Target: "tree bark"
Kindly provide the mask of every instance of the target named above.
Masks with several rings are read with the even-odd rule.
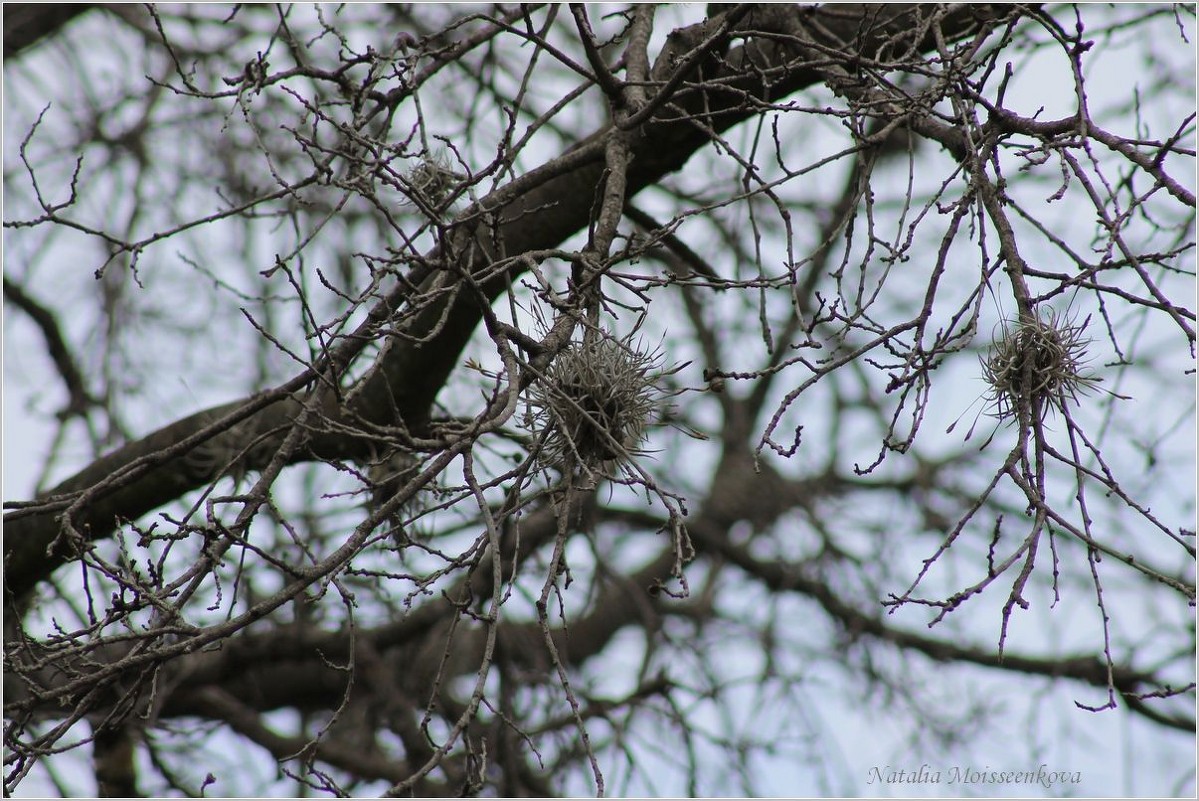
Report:
[[[848,49],[872,56],[885,47],[915,47],[927,52],[936,46],[935,28],[947,42],[963,38],[1021,11],[1021,7],[981,5],[946,7],[911,4],[877,5],[854,4],[815,8],[766,5],[734,9],[702,23],[672,32],[654,67],[654,77],[669,81],[679,64],[703,78],[704,84],[671,81],[677,92],[636,130],[626,184],[629,197],[678,170],[716,134],[760,113],[759,102],[773,102],[828,78],[817,65],[819,48]],[[43,502],[5,515],[5,585],[8,598],[22,598],[54,570],[118,528],[208,482],[213,476],[188,466],[184,456],[198,443],[213,438],[216,451],[233,452],[248,446],[248,433],[265,441],[243,459],[246,469],[262,469],[286,434],[317,374],[310,370],[274,390],[189,416],[103,457],[40,497]],[[471,274],[481,275],[495,260],[533,250],[553,248],[589,223],[594,188],[602,178],[604,142],[615,130],[609,125],[560,156],[487,197],[461,215],[454,236],[454,251],[471,253]],[[321,411],[329,420],[348,423],[357,418],[395,425],[394,415],[414,432],[427,423],[433,401],[481,320],[480,300],[469,291],[458,291],[420,311],[409,329],[416,336],[437,330],[435,340],[425,345],[401,343],[391,349],[348,411],[328,402]],[[314,432],[289,461],[366,456],[369,443],[347,435],[341,425]],[[507,270],[478,282],[488,302],[500,296],[526,267],[515,260]],[[731,35],[708,44],[708,59],[689,58],[688,53],[714,35],[725,20],[738,20],[731,33],[748,41],[720,58]],[[412,291],[399,286],[373,310],[363,329],[388,318],[404,305]],[[349,337],[341,352],[331,355],[329,371],[353,359],[366,337]],[[418,274],[418,294],[440,279],[431,269]],[[71,512],[72,530],[63,526],[63,511],[83,493],[90,495]]]
[[[54,33],[80,14],[91,9],[94,4],[80,3],[76,4],[58,3],[11,3],[4,6],[4,51],[3,56],[5,60],[29,48],[45,37]]]

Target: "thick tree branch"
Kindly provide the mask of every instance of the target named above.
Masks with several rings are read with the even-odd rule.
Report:
[[[3,280],[4,298],[28,315],[41,332],[46,342],[46,348],[60,375],[67,391],[68,399],[66,406],[58,413],[61,419],[84,413],[97,402],[87,389],[81,372],[62,335],[58,321],[51,311],[31,297],[18,285],[5,276]]]
[[[1108,666],[1098,657],[1085,654],[1047,658],[992,651],[921,635],[887,623],[881,608],[872,616],[834,592],[823,579],[807,575],[801,566],[753,557],[746,547],[733,543],[727,532],[733,523],[744,519],[761,528],[772,526],[788,512],[836,489],[828,479],[789,481],[774,474],[754,475],[747,453],[733,452],[717,471],[707,503],[688,524],[700,556],[725,559],[774,592],[798,593],[815,600],[849,637],[880,641],[943,663],[973,664],[991,669],[1072,681],[1101,689],[1109,686]],[[301,627],[243,634],[220,648],[176,657],[159,680],[154,713],[164,717],[206,716],[209,688],[219,688],[248,709],[264,711],[288,707],[312,711],[336,708],[346,693],[348,675],[334,665],[346,661],[352,647],[351,632]],[[480,627],[455,629],[451,624],[460,610],[452,603],[430,601],[395,622],[355,633],[360,644],[379,654],[407,698],[425,699],[436,682],[477,672],[483,659],[486,630]],[[578,667],[605,648],[618,631],[632,624],[654,629],[659,618],[693,613],[686,605],[652,596],[646,589],[670,573],[674,556],[668,547],[623,582],[609,584],[587,613],[552,631],[563,662]],[[94,689],[85,679],[99,667],[115,665],[129,653],[129,646],[121,643],[90,654],[86,660],[57,660],[36,672],[21,670],[26,685],[13,678],[5,687],[7,714],[53,714],[78,700],[64,690],[74,682],[82,693]],[[501,624],[497,652],[507,662],[540,675],[551,668],[537,622],[508,622]],[[1194,730],[1194,719],[1165,715],[1139,699],[1160,689],[1161,679],[1152,673],[1117,665],[1111,674],[1115,687],[1133,710],[1172,728]],[[522,522],[522,550],[532,553],[552,539],[558,530],[551,509],[541,509]],[[467,578],[471,597],[488,598],[491,571],[486,561]],[[10,648],[10,659],[37,659],[42,646],[30,645],[28,650]],[[651,515],[628,522],[651,529],[663,523]],[[450,660],[442,666],[441,656],[452,633]],[[456,589],[447,598],[466,597]],[[513,566],[506,560],[503,571],[507,575]]]
[[[237,453],[258,438],[258,447],[242,456],[243,469],[261,469],[270,459],[303,401],[286,394],[307,387],[320,375],[335,377],[364,345],[371,328],[401,309],[412,290],[401,286],[371,311],[370,319],[327,360],[270,393],[190,416],[102,458],[43,496],[47,504],[6,515],[5,560],[6,594],[19,598],[93,541],[107,537],[124,521],[136,519],[214,477],[187,465],[181,442],[201,441],[225,430],[218,453]],[[716,134],[757,114],[758,103],[773,102],[822,79],[822,71],[808,64],[809,48],[789,45],[787,35],[800,15],[806,25],[826,36],[828,46],[872,53],[887,44],[931,50],[937,37],[920,22],[930,11],[926,6],[901,4],[884,6],[848,5],[817,9],[762,5],[744,17],[735,32],[749,40],[719,64],[705,67],[706,89],[681,83],[679,94],[664,106],[663,114],[641,127],[631,139],[626,195],[631,196],[680,168]],[[462,214],[448,252],[429,256],[433,265],[448,255],[463,257],[486,297],[494,301],[527,266],[515,259],[496,272],[493,264],[527,251],[552,248],[589,223],[593,191],[602,178],[604,145],[612,129],[603,129],[553,161],[492,194]],[[357,418],[394,425],[393,409],[410,430],[419,431],[428,419],[432,403],[478,324],[482,312],[472,292],[453,292],[418,312],[405,330],[418,342],[436,331],[435,339],[425,344],[403,343],[389,351],[385,361],[348,411],[330,403],[325,411],[330,425],[308,434],[308,445],[292,459],[364,457],[370,443],[345,433]],[[974,34],[1013,12],[1011,7],[961,5],[941,17],[939,35],[947,41]],[[445,273],[429,268],[413,272],[418,294],[433,288]],[[66,537],[60,516],[65,504],[52,499],[78,500],[91,490],[93,494],[71,511],[71,533]],[[228,428],[229,415],[239,409],[255,414],[236,430]],[[92,490],[115,474],[125,477],[100,491]],[[911,41],[913,30],[922,32],[920,41]],[[212,422],[225,417],[225,428]]]
[[[51,35],[78,15],[91,9],[95,4],[83,3],[9,3],[4,5],[4,59],[6,60],[29,48],[45,37]]]

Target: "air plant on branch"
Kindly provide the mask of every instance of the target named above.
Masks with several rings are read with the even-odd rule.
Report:
[[[656,383],[660,376],[660,354],[643,352],[630,342],[615,339],[602,333],[570,345],[559,354],[529,390],[532,428],[542,434],[541,459],[543,464],[571,473],[576,466],[590,472],[619,465],[639,453],[652,417],[663,395]]]
[[[1078,403],[1079,395],[1089,392],[1101,379],[1085,372],[1086,350],[1090,340],[1083,336],[1090,317],[1079,324],[1054,310],[1044,317],[1022,320],[1006,325],[986,356],[980,358],[984,377],[990,387],[986,395],[991,416],[1003,421],[1020,418],[1021,403],[1027,403],[1027,409],[1040,423],[1050,409],[1065,413],[1069,405]]]
[[[416,202],[435,210],[441,208],[454,193],[466,177],[454,169],[454,164],[443,151],[428,151],[404,177],[410,197]]]

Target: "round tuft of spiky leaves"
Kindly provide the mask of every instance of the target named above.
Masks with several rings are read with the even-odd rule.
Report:
[[[1001,420],[1015,419],[1019,416],[1022,401],[1027,402],[1030,413],[1040,422],[1051,408],[1063,412],[1069,404],[1078,402],[1079,395],[1090,390],[1100,379],[1084,372],[1086,348],[1090,341],[1083,336],[1089,318],[1079,325],[1057,312],[1051,312],[1043,318],[1024,320],[1007,325],[998,339],[993,343],[987,356],[980,357],[984,377],[990,386],[987,398],[991,405],[991,415]]]
[[[595,336],[569,346],[558,355],[539,379],[530,387],[529,396],[533,428],[543,434],[542,463],[570,472],[575,466],[590,470],[600,469],[607,464],[619,464],[638,452],[661,394],[655,383],[658,360],[654,355],[643,353],[629,343],[602,336]]]
[[[453,193],[465,177],[454,170],[454,166],[447,155],[440,151],[429,151],[419,161],[404,177],[414,201],[418,199],[426,205],[435,209],[439,208]]]

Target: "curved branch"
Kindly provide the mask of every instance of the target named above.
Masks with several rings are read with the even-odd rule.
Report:
[[[244,469],[262,469],[281,443],[302,400],[286,394],[308,388],[320,375],[334,379],[361,351],[374,328],[404,306],[416,285],[418,294],[439,286],[445,272],[422,267],[372,309],[362,327],[311,369],[269,393],[190,416],[98,460],[41,497],[60,500],[5,515],[5,594],[20,599],[54,570],[127,521],[134,520],[212,479],[212,474],[189,467],[184,459],[193,446],[219,434],[229,438],[217,451],[238,453],[259,444],[241,457]],[[705,66],[706,91],[684,86],[660,116],[645,124],[632,135],[626,195],[631,196],[677,170],[716,134],[758,114],[758,103],[774,101],[821,80],[822,71],[808,64],[809,48],[787,39],[799,16],[831,46],[873,52],[887,43],[931,51],[937,38],[920,21],[933,11],[919,4],[849,5],[817,9],[759,5],[736,26],[735,32],[749,43]],[[527,266],[513,258],[504,270],[492,271],[495,263],[524,252],[554,247],[588,224],[594,187],[602,180],[604,144],[613,130],[607,126],[552,161],[493,193],[459,216],[448,255],[466,254],[468,268],[489,301],[500,296]],[[414,338],[390,350],[350,409],[339,408],[331,396],[325,410],[330,425],[309,434],[308,446],[293,455],[291,461],[362,457],[370,442],[346,434],[356,419],[394,424],[393,413],[413,432],[427,424],[432,404],[482,317],[473,292],[451,292],[419,311],[406,329]],[[961,5],[943,16],[938,35],[949,41],[986,30],[1011,13],[1011,7]],[[63,498],[79,499],[86,491],[87,503],[77,503],[69,521],[62,521]],[[115,474],[125,481],[96,488]],[[438,264],[447,254],[434,253],[427,264]],[[709,46],[719,53],[725,42],[713,40]],[[659,63],[654,76],[672,74]],[[240,431],[230,427],[246,414]],[[435,343],[420,344],[435,332]]]
[[[864,635],[926,656],[936,661],[972,664],[988,668],[1053,678],[1065,678],[1098,688],[1114,688],[1126,701],[1132,710],[1162,724],[1185,731],[1194,731],[1197,723],[1193,718],[1171,717],[1149,708],[1141,699],[1146,693],[1156,691],[1162,684],[1157,676],[1120,665],[1109,666],[1103,658],[1085,654],[1047,658],[1029,657],[971,647],[940,639],[931,638],[889,626],[879,616],[871,616],[837,596],[827,584],[804,576],[796,567],[779,562],[755,559],[743,548],[731,543],[725,532],[702,524],[690,528],[697,550],[718,553],[775,591],[796,592],[812,598],[847,632],[856,637]]]
[[[91,9],[94,4],[82,3],[75,4],[43,3],[13,3],[4,5],[4,49],[3,58],[7,60],[32,46],[45,37],[53,34],[77,16]]]
[[[59,372],[67,391],[68,397],[67,406],[58,414],[62,418],[84,413],[97,402],[87,389],[81,372],[62,335],[59,324],[53,313],[26,293],[19,285],[4,276],[3,281],[4,298],[28,315],[41,332],[46,344],[47,351]]]
[[[924,636],[887,624],[881,615],[870,615],[836,594],[826,583],[806,576],[797,565],[758,559],[728,538],[728,526],[737,519],[752,519],[757,526],[771,526],[797,505],[838,489],[827,479],[790,482],[777,476],[737,483],[729,476],[753,472],[742,456],[737,453],[723,465],[714,484],[718,489],[688,526],[698,553],[725,559],[776,592],[799,593],[815,600],[843,631],[893,645],[939,662],[973,664],[991,669],[1073,681],[1099,688],[1109,687],[1108,665],[1100,658],[1086,654],[1048,658],[996,652]],[[206,688],[220,688],[246,707],[258,712],[287,707],[308,710],[337,708],[346,691],[346,671],[333,666],[352,648],[351,632],[285,628],[259,633],[245,633],[218,649],[179,656],[159,682],[156,714],[167,717],[208,715]],[[450,660],[440,665],[459,607],[448,601],[426,603],[397,621],[352,635],[381,656],[407,698],[425,698],[436,682],[476,672],[484,655],[485,628],[458,629],[450,643]],[[562,661],[576,667],[603,650],[621,628],[645,623],[646,616],[692,615],[695,610],[645,592],[655,581],[669,575],[675,559],[668,547],[623,582],[608,585],[587,614],[552,631]],[[115,645],[79,660],[58,660],[36,671],[21,671],[25,684],[5,682],[6,714],[54,715],[76,699],[61,692],[74,677],[94,673],[100,663],[114,664],[130,651],[128,645]],[[1152,673],[1116,665],[1109,680],[1133,711],[1170,728],[1193,731],[1194,719],[1167,715],[1142,700],[1160,691],[1161,679]],[[514,621],[500,625],[498,651],[509,662],[538,674],[550,670],[539,623]],[[553,539],[558,529],[551,509],[545,508],[522,521],[521,552],[526,556]],[[488,597],[490,570],[485,562],[463,583],[470,583],[470,597]],[[656,528],[663,522],[649,515],[627,520],[642,527]],[[9,646],[9,660],[41,650]],[[449,591],[446,598],[466,597],[463,591]],[[95,690],[84,681],[81,693]]]

